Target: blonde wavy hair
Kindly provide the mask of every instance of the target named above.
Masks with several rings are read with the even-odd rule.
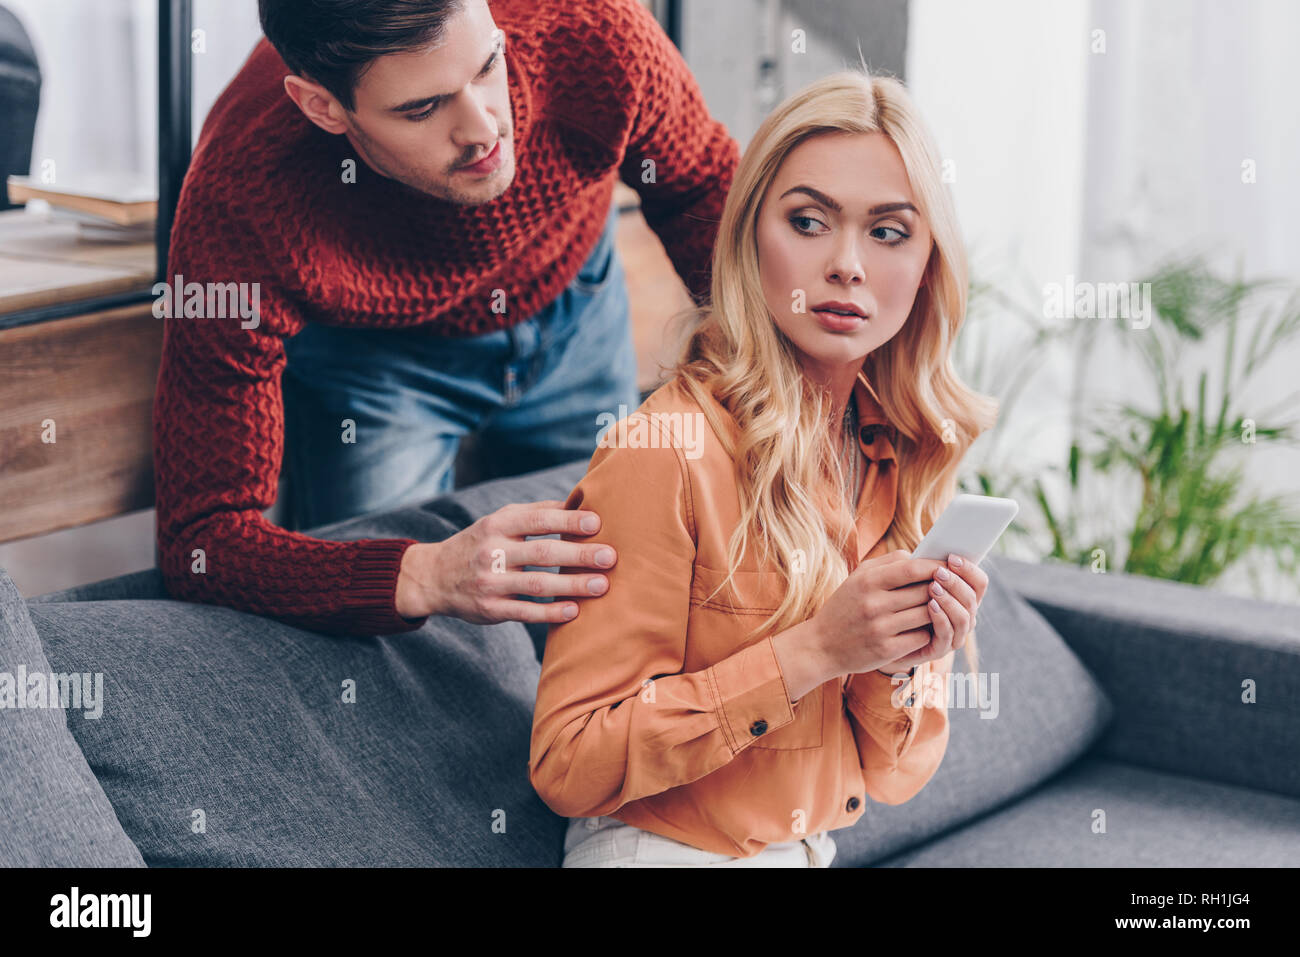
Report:
[[[787,585],[779,607],[750,634],[773,634],[810,618],[850,573],[844,550],[855,516],[842,494],[831,496],[841,507],[829,527],[817,503],[827,486],[842,490],[844,482],[832,441],[829,396],[803,375],[794,346],[777,326],[766,305],[760,280],[756,234],[760,205],[787,155],[805,139],[827,133],[884,133],[900,152],[919,208],[933,235],[932,249],[909,317],[896,335],[864,358],[863,369],[897,435],[898,500],[894,519],[884,536],[887,549],[913,549],[955,494],[958,466],[973,441],[996,421],[997,401],[970,390],[957,376],[949,355],[965,315],[968,283],[966,256],[949,192],[940,180],[938,153],[901,82],[852,68],[824,77],[782,102],[761,124],[740,161],[723,210],[714,254],[710,300],[686,314],[694,326],[666,381],[680,380],[701,406],[736,465],[742,517],[728,544],[728,583],[754,538],[762,543],[763,562],[773,553]],[[705,395],[711,395],[735,418],[740,434],[735,448]],[[973,630],[965,645],[967,665],[976,672],[978,658]],[[793,570],[794,557],[802,552],[802,570]]]

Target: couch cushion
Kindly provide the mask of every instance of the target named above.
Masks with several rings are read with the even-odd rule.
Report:
[[[1024,798],[961,829],[882,861],[879,866],[902,867],[1292,867],[1300,857],[1300,799],[1158,771],[1088,755]],[[1104,811],[1105,833],[1093,832],[1098,810]]]
[[[28,614],[26,604],[7,574],[0,571],[0,726],[0,867],[140,867],[144,864],[139,851],[125,833],[109,801],[68,728],[94,725],[101,719],[94,716],[98,703],[82,700],[79,707],[49,707],[51,697],[32,698],[31,677],[65,669],[52,669]],[[88,690],[96,691],[94,674],[89,675]],[[48,677],[41,683],[50,688]]]
[[[1117,715],[1096,747],[1100,755],[1169,772],[1300,797],[1300,637],[1300,616],[1295,605],[1226,594],[1216,589],[1122,573],[1095,574],[1080,567],[1054,562],[1040,564],[1012,561],[1004,565],[1017,590],[1053,625],[1115,702]]]
[[[1017,594],[999,570],[996,557],[990,556],[982,565],[991,580],[979,612],[978,647],[987,705],[966,695],[965,707],[955,707],[956,683],[949,685],[950,738],[942,764],[921,792],[905,804],[893,806],[871,803],[854,826],[831,832],[838,849],[833,866],[864,866],[974,819],[1034,788],[1081,756],[1101,734],[1115,710],[1105,693],[1051,626]],[[955,655],[954,678],[965,673],[964,649]]]
[[[528,632],[519,622],[485,627],[435,616],[420,631],[376,638],[334,638],[221,607],[157,600],[34,601],[28,609],[56,670],[103,671],[106,702],[101,720],[74,722],[73,733],[148,865],[321,866],[370,865],[559,866],[565,823],[538,799],[527,777],[528,746],[539,665]],[[408,515],[403,525],[422,540],[440,540],[455,529],[429,513]],[[392,532],[392,517],[382,515],[365,526],[382,535]],[[344,700],[346,683],[355,687],[355,704]]]
[[[168,599],[160,571],[156,567],[103,580],[75,586],[28,599],[28,603],[134,599]]]

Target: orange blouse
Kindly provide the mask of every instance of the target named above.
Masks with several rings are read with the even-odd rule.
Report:
[[[864,811],[864,796],[885,804],[902,804],[920,791],[941,764],[949,733],[944,686],[932,684],[949,672],[955,653],[924,663],[904,686],[876,670],[832,678],[791,704],[770,636],[754,642],[745,635],[776,609],[785,584],[776,564],[745,555],[729,587],[708,598],[726,576],[726,548],[740,513],[733,463],[690,393],[673,380],[650,395],[637,411],[610,428],[565,507],[595,510],[603,522],[596,539],[617,549],[605,595],[579,600],[579,615],[550,628],[538,688],[530,748],[530,780],[545,804],[562,817],[607,816],[712,852],[748,858],[770,844],[853,825]],[[897,490],[897,465],[891,428],[861,372],[853,391],[861,427],[859,442],[868,463],[847,548],[849,567],[885,551],[881,539],[894,518]],[[711,399],[734,436],[738,427],[726,409]]]

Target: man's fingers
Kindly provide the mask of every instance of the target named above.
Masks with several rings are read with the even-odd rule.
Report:
[[[512,537],[539,536],[559,533],[587,537],[600,529],[600,517],[592,510],[566,509],[563,502],[539,502],[525,505],[512,505],[503,507],[493,514],[495,532]]]
[[[507,544],[504,549],[506,563],[512,569],[528,566],[570,568],[588,568],[603,570],[611,568],[616,560],[616,553],[612,547],[598,543],[573,543],[555,539],[539,539]]]
[[[573,602],[563,602],[541,603],[518,600],[505,600],[493,605],[491,613],[497,621],[519,621],[527,623],[559,623],[572,620],[577,615],[577,604]],[[572,610],[574,614],[566,614],[566,610]]]
[[[529,503],[520,503],[521,507],[530,508],[564,508],[565,502],[561,500],[540,500]]]
[[[591,598],[605,594],[608,590],[608,578],[598,574],[564,574],[547,571],[511,571],[489,576],[484,590],[486,594],[499,597],[526,595],[530,597],[556,597]]]

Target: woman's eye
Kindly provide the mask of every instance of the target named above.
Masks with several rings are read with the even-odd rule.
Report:
[[[435,105],[418,114],[407,114],[407,119],[418,122],[429,118],[436,112],[437,106]]]
[[[806,215],[796,215],[789,218],[792,228],[801,235],[813,236],[819,234],[812,227],[803,224],[815,224],[825,226],[819,219]],[[908,239],[910,235],[895,227],[879,226],[871,231],[872,236],[882,232],[895,234],[895,238],[888,238],[884,236],[876,236],[890,245],[897,245]]]
[[[892,245],[896,245],[906,240],[909,235],[894,227],[879,226],[872,230],[872,234],[882,231],[892,232],[898,234],[898,238],[893,240],[886,240],[887,244]]]
[[[801,227],[798,223],[817,223],[821,225],[820,221],[812,217],[804,215],[797,215],[790,217],[789,221],[796,232],[806,235],[816,235],[813,231],[809,229]]]

